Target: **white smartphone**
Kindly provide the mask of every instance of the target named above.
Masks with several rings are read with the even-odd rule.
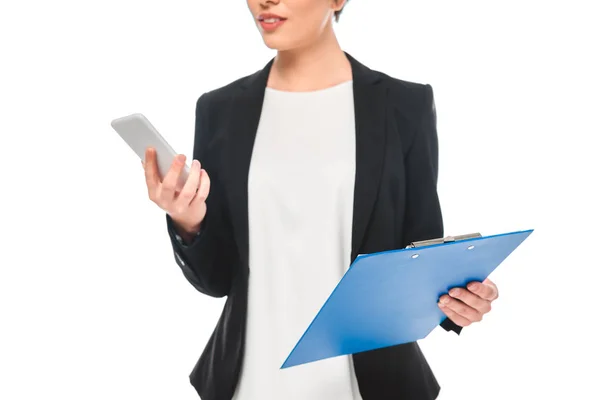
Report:
[[[111,122],[111,126],[140,158],[143,162],[147,147],[152,147],[156,150],[158,169],[161,179],[162,180],[170,168],[177,154],[174,150],[142,113],[135,113],[130,115],[115,119]],[[189,166],[186,164],[180,176],[177,186],[178,190],[182,188],[187,179],[189,172]]]

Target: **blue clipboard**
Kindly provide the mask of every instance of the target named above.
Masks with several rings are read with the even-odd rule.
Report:
[[[483,237],[479,234],[443,238],[414,243],[407,248],[358,256],[343,277],[286,359],[281,369],[337,356],[348,355],[423,339],[446,318],[437,304],[440,297],[454,287],[463,287],[471,281],[484,281],[534,230],[528,230]]]

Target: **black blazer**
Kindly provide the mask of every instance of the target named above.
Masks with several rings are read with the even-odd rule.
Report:
[[[244,350],[249,269],[249,242],[247,181],[254,141],[260,117],[266,84],[273,59],[262,70],[199,97],[196,107],[194,158],[199,159],[211,178],[211,191],[207,199],[207,213],[199,234],[190,245],[184,245],[174,232],[172,219],[167,215],[167,225],[177,262],[189,282],[199,291],[213,297],[227,297],[223,312],[210,339],[190,376],[190,381],[203,400],[231,400],[238,382]],[[356,127],[356,166],[351,261],[359,254],[403,248],[411,242],[443,236],[443,221],[437,193],[438,161],[438,148],[435,105],[431,86],[394,79],[382,73],[371,70],[346,54],[352,66]],[[403,399],[431,400],[438,396],[440,388],[417,342],[352,355],[362,400]],[[447,319],[441,325],[446,329],[460,333],[460,328]]]

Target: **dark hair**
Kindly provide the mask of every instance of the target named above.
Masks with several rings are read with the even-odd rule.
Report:
[[[337,21],[338,23],[341,14],[345,6],[349,0],[346,0],[346,4],[344,4],[344,5],[339,11],[335,11],[334,14],[336,23]]]

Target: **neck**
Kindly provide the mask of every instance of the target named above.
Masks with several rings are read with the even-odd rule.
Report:
[[[349,61],[340,46],[330,23],[325,29],[321,37],[309,46],[283,51],[278,51],[272,66],[267,86],[285,91],[309,91],[322,89],[336,85],[352,79],[352,73]]]

